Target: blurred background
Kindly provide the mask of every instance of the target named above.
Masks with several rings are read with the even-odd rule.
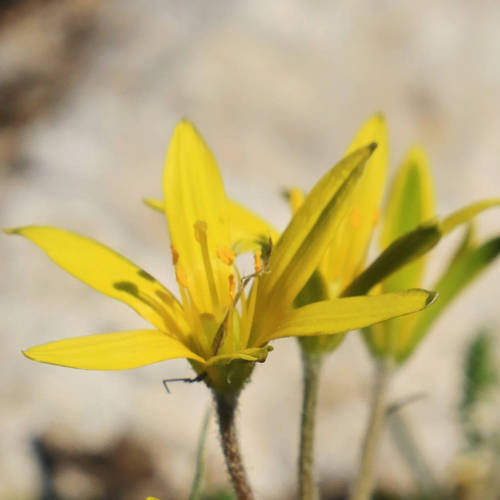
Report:
[[[229,194],[283,228],[290,214],[280,192],[293,184],[308,189],[341,155],[359,125],[375,111],[385,111],[390,129],[392,173],[409,145],[419,142],[427,149],[436,181],[438,214],[444,214],[479,198],[500,195],[500,3],[491,1],[398,2],[384,1],[226,1],[105,0],[2,0],[0,4],[0,227],[35,223],[56,225],[99,239],[138,263],[176,291],[164,219],[141,204],[142,196],[160,197],[163,156],[175,122],[185,115],[194,121],[215,153]],[[211,395],[202,384],[177,384],[166,394],[161,379],[193,375],[187,362],[179,360],[125,372],[93,373],[37,364],[22,357],[19,351],[34,344],[78,335],[143,327],[143,321],[124,305],[101,296],[58,269],[35,246],[21,239],[3,237],[0,250],[2,264],[0,362],[0,499],[139,499],[152,494],[164,500],[186,498],[192,478],[198,434]],[[463,398],[464,361],[480,328],[489,328],[488,349],[498,362],[498,286],[500,270],[498,262],[448,309],[410,362],[398,374],[390,391],[393,400],[421,392],[427,396],[402,410],[437,482],[459,498],[467,498],[467,483],[484,474],[484,460],[463,453],[467,442],[458,409]],[[243,452],[257,499],[294,499],[301,386],[300,357],[294,340],[279,341],[242,395],[239,419]],[[356,468],[373,373],[373,364],[356,332],[326,362],[320,396],[318,466],[324,498],[342,498]],[[416,490],[414,479],[388,431],[380,454],[379,485],[386,498],[409,498]],[[207,440],[207,493],[229,490],[214,424]],[[429,266],[431,275],[437,274],[460,237],[458,230],[435,250]],[[499,233],[500,224],[497,210],[480,216],[479,230],[482,240]],[[498,425],[498,389],[480,410],[484,426]]]

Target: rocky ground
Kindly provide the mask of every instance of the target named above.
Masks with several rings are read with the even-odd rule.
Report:
[[[427,148],[436,178],[439,214],[479,198],[499,195],[500,177],[500,32],[498,28],[500,4],[486,1],[470,2],[283,1],[185,2],[164,1],[35,0],[0,4],[0,222],[2,227],[44,222],[78,231],[111,245],[174,288],[163,219],[140,204],[142,195],[159,196],[162,164],[168,139],[176,120],[186,115],[195,122],[215,152],[229,193],[283,228],[289,212],[279,193],[290,184],[308,187],[337,160],[357,128],[373,111],[384,110],[390,126],[392,170],[411,143],[419,142]],[[36,498],[41,488],[39,451],[60,447],[76,455],[102,457],[144,454],[145,480],[121,498],[141,498],[160,490],[164,498],[184,498],[190,481],[198,431],[210,397],[202,385],[176,385],[168,396],[162,387],[161,378],[191,375],[187,362],[175,361],[126,372],[94,373],[35,364],[21,357],[20,350],[36,343],[77,335],[140,327],[143,321],[125,307],[103,297],[67,276],[24,240],[3,238],[0,251],[3,270],[1,312],[0,498]],[[393,398],[424,391],[428,397],[405,410],[438,478],[449,478],[460,444],[455,417],[463,342],[482,324],[498,329],[498,286],[500,271],[498,264],[448,310],[412,360],[397,377],[391,392]],[[281,341],[243,393],[239,423],[250,477],[259,498],[276,499],[293,497],[301,378],[298,351],[294,341]],[[327,362],[320,400],[318,463],[324,489],[349,480],[355,468],[372,376],[372,364],[355,332]],[[89,498],[104,488],[86,468],[70,460],[57,481],[66,498]],[[389,438],[384,441],[379,475],[386,486],[407,489],[412,480]],[[208,444],[208,484],[224,484],[225,477],[214,426]],[[500,230],[498,211],[480,217],[480,236],[489,237]],[[430,272],[435,275],[458,235],[453,236],[434,252]]]

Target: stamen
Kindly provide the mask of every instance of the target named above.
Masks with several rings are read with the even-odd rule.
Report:
[[[262,263],[261,256],[261,252],[259,249],[254,255],[254,269],[256,274],[259,274],[262,270]]]
[[[187,276],[184,269],[179,265],[177,265],[175,270],[176,274],[176,277],[178,284],[185,288],[188,288],[188,285]]]
[[[361,225],[362,217],[362,215],[360,211],[357,207],[354,207],[351,212],[350,217],[350,222],[352,226],[356,229]]]
[[[179,258],[179,254],[177,250],[171,245],[172,261],[174,266],[176,266]]]
[[[217,249],[217,256],[224,264],[228,265],[232,265],[235,259],[235,255],[233,250],[229,247],[225,245],[220,245]]]
[[[376,225],[380,219],[381,213],[379,209],[376,209],[374,216],[373,225]]]
[[[194,225],[196,239],[199,243],[201,248],[204,265],[208,283],[209,289],[213,304],[217,307],[219,303],[216,285],[210,257],[209,253],[207,237],[207,225],[205,221],[197,221]]]
[[[236,285],[235,278],[233,274],[232,274],[228,276],[229,282],[229,292],[231,300],[232,301],[234,302],[236,294]]]

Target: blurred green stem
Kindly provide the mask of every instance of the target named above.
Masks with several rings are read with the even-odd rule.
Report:
[[[427,463],[416,442],[406,419],[400,410],[396,410],[387,414],[389,428],[400,453],[406,462],[411,473],[420,492],[423,497],[427,497],[437,490],[436,481]]]
[[[318,353],[309,353],[302,349],[303,371],[303,399],[300,438],[299,477],[299,500],[318,500],[319,496],[315,472],[314,459],[314,449],[315,429],[320,372],[322,364],[322,354]]]
[[[393,361],[387,358],[379,361],[377,365],[373,395],[369,419],[363,442],[362,453],[359,468],[355,480],[351,496],[351,500],[369,500],[372,494],[374,483],[378,451],[386,414],[386,399],[388,387],[393,369]]]
[[[238,400],[237,396],[226,396],[219,394],[215,394],[215,399],[220,431],[221,443],[228,472],[230,476],[233,487],[239,500],[253,500],[253,494],[249,484],[243,464],[236,432],[235,416]]]
[[[205,413],[202,425],[197,451],[195,473],[189,498],[189,500],[198,500],[200,497],[203,485],[205,469],[205,453],[207,433],[209,425],[211,413],[210,408],[208,408]]]

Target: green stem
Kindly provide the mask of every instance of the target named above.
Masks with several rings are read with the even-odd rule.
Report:
[[[253,500],[253,495],[247,479],[239,447],[237,436],[235,421],[235,416],[237,405],[237,395],[233,397],[215,394],[215,399],[220,431],[222,449],[224,454],[227,468],[229,474],[236,494],[239,500]]]
[[[418,445],[404,416],[399,409],[388,414],[388,422],[390,431],[397,446],[409,469],[422,496],[427,497],[437,490],[436,481]]]
[[[303,397],[300,439],[299,474],[299,500],[318,500],[319,496],[315,472],[314,459],[314,447],[315,429],[320,372],[322,363],[322,355],[309,353],[302,349],[303,371]]]
[[[196,459],[195,473],[190,493],[189,500],[198,500],[200,497],[202,489],[205,469],[205,447],[211,412],[208,408],[204,417],[199,440]]]
[[[368,424],[364,438],[361,459],[357,475],[355,479],[351,500],[370,500],[374,485],[377,455],[386,413],[386,395],[392,371],[392,362],[386,359],[380,361],[377,367],[373,396]]]

